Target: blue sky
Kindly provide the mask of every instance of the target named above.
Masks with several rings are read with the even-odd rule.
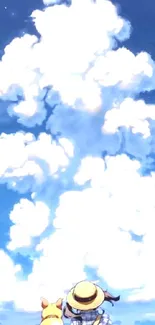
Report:
[[[44,296],[52,301],[65,294],[75,283],[86,278],[97,282],[104,288],[115,294],[121,294],[121,301],[112,307],[105,303],[105,308],[111,315],[114,324],[139,325],[155,324],[154,244],[155,186],[155,140],[155,70],[154,15],[155,5],[153,0],[146,5],[144,0],[131,1],[125,0],[111,2],[104,0],[93,2],[89,0],[58,1],[49,0],[39,1],[8,1],[0,2],[0,19],[1,23],[0,42],[0,196],[1,203],[0,210],[0,323],[5,324],[38,324],[40,319],[40,297]]]

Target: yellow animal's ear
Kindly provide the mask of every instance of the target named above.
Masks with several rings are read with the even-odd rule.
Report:
[[[49,303],[47,299],[43,298],[41,298],[41,306],[44,310],[49,304]]]
[[[62,306],[63,300],[64,299],[60,298],[56,301],[56,307],[60,309],[61,310],[62,310]]]

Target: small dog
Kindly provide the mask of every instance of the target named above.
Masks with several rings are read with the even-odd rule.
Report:
[[[41,321],[40,325],[63,325],[62,316],[63,316],[62,307],[62,301],[64,301],[60,298],[55,302],[57,303],[49,303],[47,299],[43,298],[42,297],[41,305],[42,309],[43,309],[41,317]]]

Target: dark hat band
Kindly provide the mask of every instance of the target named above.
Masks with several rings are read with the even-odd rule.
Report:
[[[85,303],[93,301],[97,296],[97,289],[96,291],[92,296],[88,297],[80,297],[74,293],[73,294],[74,299],[78,302],[83,303],[84,302]]]

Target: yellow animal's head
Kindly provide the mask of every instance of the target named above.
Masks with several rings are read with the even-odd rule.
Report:
[[[62,301],[64,301],[60,298],[55,302],[57,303],[49,303],[47,299],[43,298],[42,297],[41,305],[43,310],[42,313],[42,320],[44,320],[48,318],[52,318],[61,320],[62,318]]]

